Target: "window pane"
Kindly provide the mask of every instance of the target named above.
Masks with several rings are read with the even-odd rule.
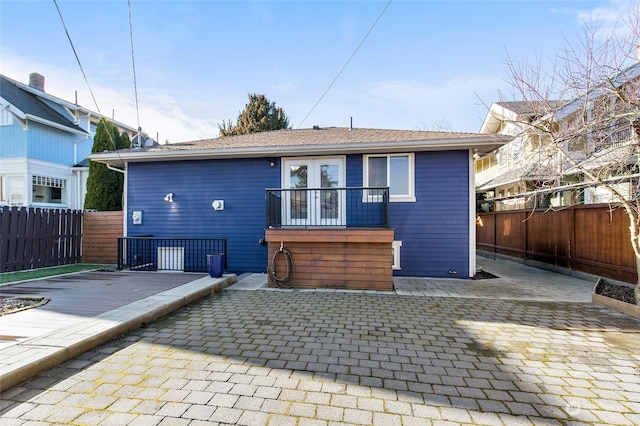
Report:
[[[321,165],[321,188],[333,188],[338,187],[339,167],[337,164],[329,164],[325,165]]]
[[[306,164],[301,166],[290,166],[290,188],[307,188],[307,168]]]
[[[339,211],[339,199],[338,192],[334,190],[322,190],[320,193],[320,206],[321,218],[322,220],[331,219],[337,219]],[[326,164],[320,166],[321,180],[321,188],[334,188],[338,187],[339,179],[339,168],[338,164]]]
[[[395,156],[390,158],[390,195],[409,195],[409,160],[408,156]]]
[[[8,197],[9,204],[24,204],[25,200],[24,199],[24,179],[21,177],[11,177],[7,179]]]
[[[368,157],[368,186],[373,187],[387,187],[387,157]]]
[[[290,191],[290,209],[291,219],[307,219],[307,191]],[[306,165],[299,166],[290,166],[290,188],[308,188],[308,175],[307,173],[308,169]]]

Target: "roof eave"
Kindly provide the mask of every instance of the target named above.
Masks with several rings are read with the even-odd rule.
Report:
[[[488,152],[501,146],[510,141],[511,137],[503,137],[489,136],[482,138],[463,138],[452,140],[421,141],[370,143],[365,144],[359,143],[352,144],[332,145],[281,146],[271,147],[229,148],[211,148],[196,150],[135,151],[96,153],[88,156],[90,160],[106,164],[119,165],[130,162],[147,162],[212,159],[278,157],[347,154],[395,152],[412,152],[475,149]]]
[[[72,127],[65,126],[30,114],[24,114],[24,118],[31,121],[38,122],[42,124],[72,133],[83,135],[89,135],[90,133],[86,131],[77,129]]]

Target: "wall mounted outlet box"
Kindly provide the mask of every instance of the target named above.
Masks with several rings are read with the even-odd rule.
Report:
[[[134,225],[138,225],[142,224],[142,211],[133,211],[132,214],[131,218]]]

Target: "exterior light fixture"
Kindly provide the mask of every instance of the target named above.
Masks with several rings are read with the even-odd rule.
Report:
[[[268,160],[270,161],[270,166],[273,167],[275,166],[275,160],[273,159]]]
[[[171,203],[173,203],[173,198],[174,194],[173,193],[169,193],[164,197],[164,201]]]

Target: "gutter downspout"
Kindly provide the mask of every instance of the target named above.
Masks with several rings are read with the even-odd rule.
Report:
[[[110,165],[111,164],[106,164],[107,168],[110,170],[111,170],[124,174],[126,174],[125,170],[120,169],[116,168],[115,167]]]

